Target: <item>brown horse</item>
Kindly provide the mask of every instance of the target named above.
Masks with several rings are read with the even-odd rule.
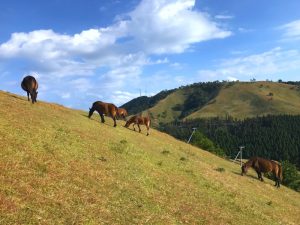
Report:
[[[116,118],[118,110],[118,109],[115,105],[111,103],[106,103],[101,101],[97,101],[93,103],[92,108],[90,108],[88,117],[91,118],[92,115],[95,110],[99,113],[101,120],[102,124],[103,123],[105,122],[104,118],[104,114],[107,115],[108,115],[113,119],[114,123],[114,127],[118,126],[117,125],[116,122]]]
[[[279,188],[280,187],[280,183],[282,180],[282,167],[279,162],[273,161],[274,160],[269,160],[257,157],[252,157],[245,163],[243,165],[241,169],[242,169],[242,173],[241,174],[242,176],[247,173],[249,167],[252,167],[256,172],[259,180],[263,181],[262,173],[266,173],[271,172],[274,174],[275,178],[275,186]]]
[[[22,80],[21,85],[22,89],[27,92],[28,101],[30,101],[29,97],[29,93],[30,95],[33,105],[35,101],[36,102],[38,91],[37,93],[38,85],[38,84],[36,80],[33,76],[27,76]]]
[[[127,110],[123,108],[118,108],[118,117],[122,117],[126,122],[126,118],[128,115]]]
[[[139,129],[139,132],[141,132],[140,125],[145,125],[147,128],[147,137],[149,134],[149,130],[151,121],[149,117],[148,115],[148,117],[144,117],[136,115],[134,116],[133,116],[126,122],[125,127],[129,128],[128,127],[133,123],[133,127],[135,131],[135,124],[137,124]]]

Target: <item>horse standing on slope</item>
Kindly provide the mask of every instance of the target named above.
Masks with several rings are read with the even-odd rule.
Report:
[[[118,108],[118,117],[122,117],[126,122],[126,118],[128,115],[127,110],[124,108]]]
[[[38,86],[38,82],[36,80],[33,76],[27,76],[22,80],[21,85],[22,89],[27,92],[28,101],[30,101],[29,96],[30,95],[33,105],[35,101],[36,102],[38,91],[37,93]]]
[[[149,117],[148,115],[148,117],[144,117],[136,115],[134,116],[133,116],[126,122],[125,127],[129,128],[128,127],[133,123],[133,127],[135,132],[135,124],[137,124],[139,129],[139,132],[141,132],[140,125],[145,125],[147,128],[147,137],[149,134],[149,130],[151,121]]]
[[[280,187],[280,183],[282,180],[282,167],[279,162],[273,161],[274,160],[269,160],[257,157],[252,157],[245,163],[243,165],[241,169],[242,169],[242,173],[241,174],[242,176],[247,173],[249,167],[251,167],[257,172],[258,178],[259,179],[262,181],[264,181],[262,175],[262,173],[266,173],[271,172],[274,174],[275,178],[275,186],[279,188]]]
[[[104,118],[104,114],[107,115],[108,115],[113,119],[114,123],[114,127],[118,126],[117,125],[116,122],[116,118],[118,111],[118,109],[114,104],[110,103],[106,103],[101,101],[97,101],[93,103],[92,108],[89,108],[89,114],[88,116],[90,119],[94,111],[96,111],[99,113],[101,120],[102,124],[103,123],[105,122]]]

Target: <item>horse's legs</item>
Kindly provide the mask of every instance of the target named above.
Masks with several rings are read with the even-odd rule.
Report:
[[[102,124],[103,123],[105,122],[104,117],[105,116],[101,113],[99,114],[100,116]]]
[[[32,94],[30,94],[31,99],[32,103],[33,105],[35,101],[34,100]]]
[[[29,100],[30,102],[29,96],[29,92],[27,91],[28,102]]]
[[[264,181],[261,171],[260,174],[260,180],[263,182]]]
[[[116,116],[113,117],[114,123],[114,127],[116,127],[117,126],[116,121]]]
[[[147,137],[149,134],[149,126],[147,126]]]
[[[137,124],[139,129],[139,132],[141,132],[141,129],[139,124]]]
[[[133,128],[135,132],[135,123],[133,123]]]
[[[277,173],[274,173],[275,177],[275,184],[274,187],[275,185],[278,189],[280,186],[280,178],[277,170]]]
[[[279,181],[277,177],[275,177],[275,185],[274,186],[278,188],[280,187],[280,185]]]
[[[258,176],[258,179],[263,182],[264,180],[263,181],[262,175],[260,171],[256,171]]]

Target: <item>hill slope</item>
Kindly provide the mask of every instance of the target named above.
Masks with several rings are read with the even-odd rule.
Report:
[[[214,99],[212,103],[205,106],[199,110],[186,117],[190,119],[195,118],[218,116],[223,117],[229,115],[235,118],[242,118],[260,116],[269,114],[273,115],[286,114],[291,114],[293,115],[300,114],[300,91],[296,86],[282,83],[270,82],[257,82],[253,83],[235,83],[228,87],[223,87],[216,98]]]
[[[273,182],[266,179],[265,183],[259,182],[251,171],[248,176],[241,177],[239,166],[152,129],[150,136],[145,136],[145,128],[141,134],[120,126],[122,122],[118,122],[118,128],[112,127],[112,120],[108,118],[106,124],[99,123],[99,116],[95,114],[90,121],[86,116],[86,112],[68,109],[58,105],[40,102],[34,105],[29,103],[22,97],[0,91],[0,224],[250,224],[288,224],[297,224],[300,219],[300,194],[284,187],[277,189],[273,187]],[[217,168],[223,168],[225,172],[219,172]]]
[[[152,117],[156,120],[156,125],[160,122],[167,123],[179,119],[190,119],[212,117],[223,117],[230,116],[241,119],[249,117],[261,116],[268,114],[276,115],[281,114],[300,114],[300,90],[296,85],[273,82],[253,82],[255,83],[244,82],[218,83],[215,82],[211,83],[198,83],[172,90],[172,92],[166,94],[152,105],[147,108],[143,107],[142,111],[151,113]],[[133,100],[128,104],[124,104],[125,109],[127,106],[131,112],[134,108],[139,109],[140,100],[138,105],[134,103],[138,100]]]

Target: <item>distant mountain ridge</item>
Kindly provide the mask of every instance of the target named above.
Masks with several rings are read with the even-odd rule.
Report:
[[[274,115],[285,114],[296,115],[300,114],[300,90],[299,82],[272,82],[268,81],[246,82],[217,82],[197,83],[166,91],[163,91],[152,97],[143,96],[132,100],[123,105],[129,112],[129,114],[145,113],[147,111],[155,121],[155,124],[171,122],[176,120],[231,116],[234,118],[241,119],[265,115]]]

